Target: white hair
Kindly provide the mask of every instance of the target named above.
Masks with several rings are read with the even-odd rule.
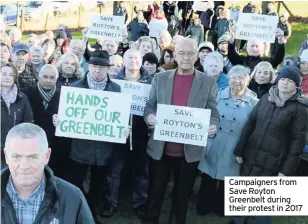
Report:
[[[30,51],[30,55],[35,52],[41,54],[39,55],[44,56],[44,50],[41,46],[35,45],[33,46],[31,46]]]
[[[40,78],[43,73],[43,72],[46,68],[50,68],[51,69],[55,72],[56,76],[57,79],[59,77],[59,73],[57,67],[54,65],[50,64],[46,64],[42,66],[39,72],[38,77]]]
[[[32,123],[22,123],[15,126],[8,132],[5,143],[5,147],[4,150],[8,150],[11,141],[16,138],[27,139],[31,139],[36,138],[39,140],[40,148],[42,153],[47,153],[48,149],[48,143],[46,134],[44,130],[40,127],[39,126]]]
[[[208,71],[207,70],[209,66],[209,61],[212,60],[216,61],[220,69],[220,71],[223,71],[224,63],[223,56],[218,52],[212,52],[210,53],[205,57],[203,65],[204,71]]]
[[[113,55],[109,57],[109,60],[111,65],[115,65],[116,63],[116,65],[120,64],[123,65],[123,58],[119,55]]]
[[[241,65],[236,65],[232,67],[228,73],[228,76],[235,75],[243,75],[249,78],[250,78],[250,71],[252,71],[248,68]]]
[[[61,74],[62,72],[62,65],[63,63],[66,58],[71,57],[73,58],[76,66],[76,69],[74,75],[79,79],[83,78],[83,71],[82,69],[78,58],[75,54],[71,53],[66,53],[62,55],[56,67],[58,72]]]
[[[187,38],[189,37],[184,37],[184,38],[178,41],[175,46],[175,52],[179,50],[178,49],[184,45],[188,45],[187,44],[192,46],[195,53],[196,52],[197,54],[198,50],[198,46],[197,43],[195,39]]]
[[[83,40],[76,39],[72,39],[70,42],[70,48],[72,48],[76,46],[78,47],[82,47],[83,50],[87,49],[86,48],[86,46],[83,41]]]

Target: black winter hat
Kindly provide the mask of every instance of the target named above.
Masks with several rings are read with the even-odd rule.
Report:
[[[59,30],[57,30],[56,35],[56,39],[62,38],[63,39],[67,39],[67,35],[65,31],[66,30],[61,29]]]
[[[145,61],[147,61],[152,64],[155,63],[158,68],[158,64],[159,64],[157,56],[153,53],[148,53],[143,56],[142,65],[143,65]]]
[[[97,65],[102,66],[113,66],[110,63],[108,52],[104,50],[95,50],[91,55],[89,60],[88,63],[89,64]]]
[[[297,87],[299,87],[301,82],[301,73],[299,68],[293,65],[287,65],[285,66],[284,66],[279,69],[278,76],[276,80],[276,84],[282,78],[287,78],[294,81]]]

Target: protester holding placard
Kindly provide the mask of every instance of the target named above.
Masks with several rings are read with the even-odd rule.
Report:
[[[260,41],[256,39],[254,40],[249,40],[247,43],[247,56],[241,55],[236,51],[235,46],[235,36],[236,28],[234,25],[231,30],[231,35],[229,43],[228,54],[228,55],[230,62],[234,65],[239,65],[237,64],[243,65],[249,68],[250,68],[252,72],[254,68],[259,62],[263,61],[267,61],[271,63],[273,67],[273,68],[277,68],[278,65],[282,62],[285,55],[285,38],[284,34],[282,30],[278,28],[276,32],[276,37],[278,38],[277,49],[275,53],[270,57],[264,57],[264,44]]]
[[[224,216],[224,176],[239,176],[240,165],[236,161],[233,151],[240,137],[242,128],[247,120],[251,111],[258,101],[256,94],[247,88],[250,78],[248,69],[240,65],[237,65],[232,68],[228,74],[230,86],[221,90],[218,94],[217,100],[218,102],[218,109],[221,116],[220,126],[214,139],[209,139],[206,154],[199,164],[198,169],[203,172],[203,176],[198,195],[197,208],[197,212],[201,215],[206,215],[212,212],[220,216]]]
[[[115,143],[82,139],[77,139],[73,138],[70,155],[70,159],[67,164],[66,173],[64,179],[68,181],[81,189],[82,189],[84,179],[89,165],[91,166],[91,179],[88,197],[88,202],[93,215],[95,217],[97,207],[103,198],[103,190],[105,186],[107,173],[107,167],[110,156],[115,147]],[[84,78],[76,82],[70,86],[86,89],[115,92],[120,92],[121,90],[120,86],[110,80],[107,73],[110,67],[108,52],[104,51],[96,50],[91,55],[89,62],[89,71]],[[58,126],[60,123],[58,116],[54,114],[54,125]]]
[[[214,78],[195,70],[194,65],[198,57],[198,48],[196,42],[190,38],[185,38],[177,43],[175,50],[175,59],[178,63],[178,69],[165,72],[155,76],[153,80],[149,100],[146,106],[144,116],[145,121],[151,129],[155,129],[157,108],[158,104],[162,104],[184,106],[211,109],[210,127],[208,133],[208,137],[214,137],[216,133],[216,127],[219,123],[219,114],[217,108],[217,88]],[[171,171],[174,173],[175,183],[172,206],[170,214],[170,222],[185,223],[190,195],[198,163],[204,155],[206,147],[153,140],[154,131],[152,131],[148,146],[147,152],[150,157],[150,179],[149,194],[146,217],[142,223],[157,223],[159,218],[165,190],[169,181]]]
[[[148,177],[148,157],[146,153],[146,147],[148,139],[148,127],[141,116],[131,114],[130,123],[132,130],[130,140],[124,145],[118,145],[112,153],[109,164],[108,181],[108,189],[105,203],[103,211],[99,214],[104,217],[112,217],[118,205],[121,176],[124,166],[130,156],[133,162],[133,195],[132,206],[140,219],[144,217],[144,207],[147,199]],[[142,64],[142,60],[140,52],[135,49],[130,49],[125,52],[123,60],[124,64],[124,68],[120,70],[119,74],[117,75],[116,79],[130,81],[130,83],[126,83],[122,91],[126,88],[135,88],[138,86],[134,86],[133,82],[137,82],[145,84],[151,84],[152,78],[141,64]]]
[[[269,94],[263,96],[253,110],[244,126],[239,140],[235,148],[234,152],[237,162],[241,164],[240,175],[243,176],[293,176],[300,161],[304,148],[306,144],[308,127],[308,105],[305,100],[301,100],[300,93],[298,89],[301,81],[301,76],[300,71],[296,66],[288,65],[280,68],[277,80],[277,84],[270,89]],[[256,224],[270,223],[272,218],[259,216],[253,218]],[[233,223],[239,224],[244,222],[247,217],[238,217],[233,219]]]

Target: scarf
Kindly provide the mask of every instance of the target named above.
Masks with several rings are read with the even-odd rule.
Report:
[[[46,111],[47,108],[49,103],[54,95],[56,91],[56,86],[55,86],[48,92],[47,92],[42,88],[41,87],[39,83],[38,81],[37,86],[40,94],[43,99],[43,104]]]
[[[3,100],[4,100],[5,103],[8,108],[9,109],[10,109],[10,105],[16,101],[18,92],[18,89],[16,84],[13,84],[13,85],[9,91],[9,92],[6,93],[6,92],[1,91],[1,95]]]
[[[284,107],[286,101],[290,99],[296,92],[296,89],[294,93],[292,92],[288,98],[282,99],[279,97],[279,91],[277,87],[275,86],[274,86],[270,88],[269,92],[269,96],[268,98],[269,102],[271,102],[275,103],[277,107]]]
[[[87,78],[88,84],[90,88],[90,89],[97,90],[104,90],[107,84],[107,79],[103,80],[98,82],[93,79],[90,75],[87,75]]]

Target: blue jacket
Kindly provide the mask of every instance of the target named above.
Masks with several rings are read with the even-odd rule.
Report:
[[[240,166],[237,162],[233,153],[241,134],[242,129],[248,118],[250,113],[258,101],[257,96],[255,93],[247,88],[244,94],[241,98],[242,102],[238,104],[235,104],[235,100],[230,96],[230,88],[228,87],[220,91],[219,91],[217,99],[218,105],[218,110],[220,114],[220,125],[217,132],[216,137],[212,139],[208,139],[207,150],[204,158],[199,163],[198,169],[215,179],[224,180],[224,176],[238,176]]]
[[[224,88],[229,86],[229,78],[223,73],[222,72],[216,80],[217,86],[218,86],[218,90],[220,90]]]
[[[143,23],[139,23],[137,19],[133,19],[129,24],[127,28],[128,31],[130,31],[130,41],[137,41],[140,37],[144,36],[148,36],[149,34],[149,30],[147,24]]]

